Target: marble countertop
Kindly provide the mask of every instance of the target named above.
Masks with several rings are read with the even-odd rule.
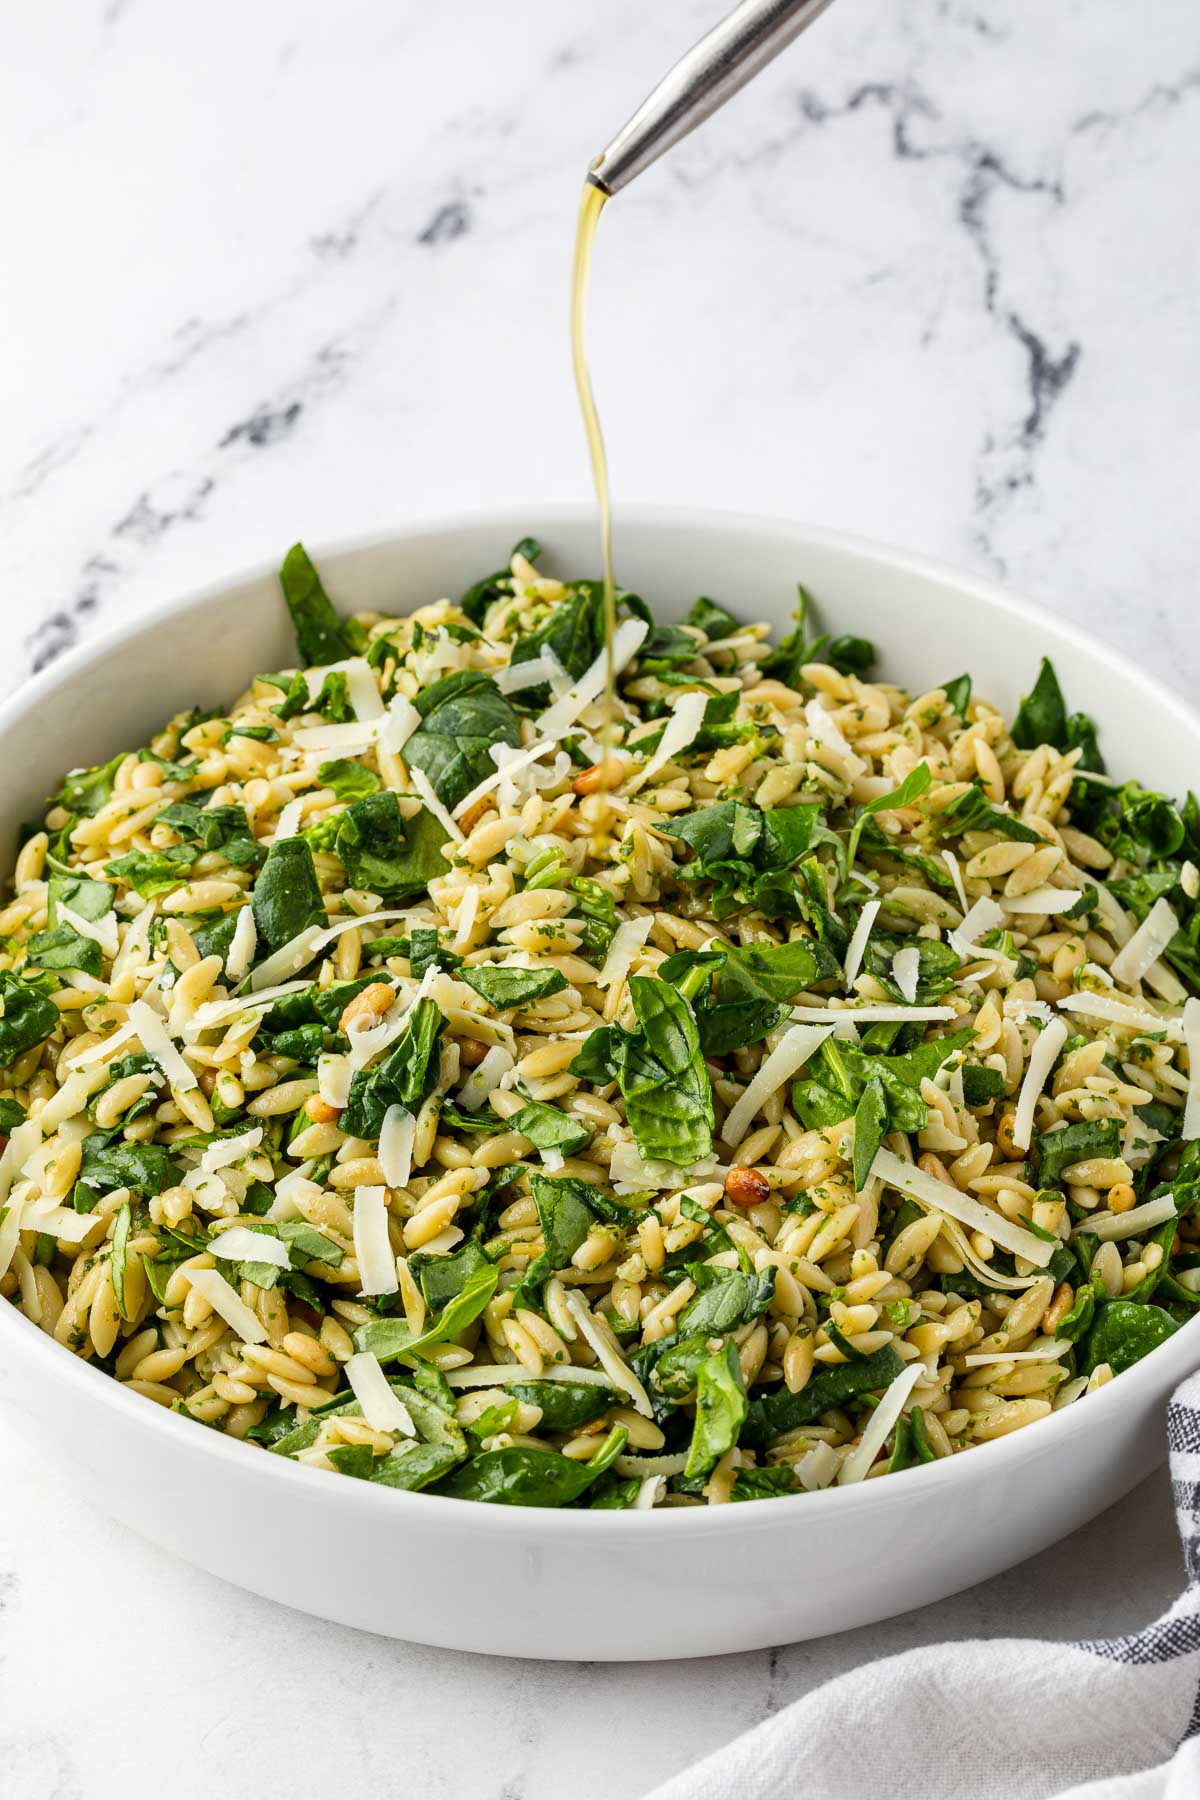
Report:
[[[0,127],[10,279],[0,300],[0,574],[9,622],[3,688],[153,601],[275,556],[301,532],[312,543],[472,505],[585,498],[588,471],[569,378],[565,317],[571,230],[584,165],[671,59],[712,21],[721,0],[525,0],[521,7],[303,0],[154,7],[146,0],[45,0],[0,22]],[[1191,691],[1200,672],[1194,615],[1200,416],[1194,169],[1200,144],[1200,64],[1187,0],[1152,0],[1133,23],[1121,0],[847,0],[731,107],[608,210],[597,249],[591,336],[618,511],[627,498],[781,512],[903,543],[1006,579]],[[373,1795],[400,1779],[424,1800],[633,1800],[655,1781],[852,1663],[944,1636],[1116,1631],[1148,1619],[1172,1594],[1180,1572],[1165,1475],[1061,1547],[971,1593],[889,1624],[775,1652],[670,1666],[535,1666],[457,1656],[358,1636],[253,1599],[149,1549],[93,1512],[62,1476],[4,1433],[0,1449],[0,1762],[14,1800],[115,1800],[148,1770],[168,1768],[178,1798],[258,1795],[263,1783]],[[296,1677],[322,1728],[295,1730]]]

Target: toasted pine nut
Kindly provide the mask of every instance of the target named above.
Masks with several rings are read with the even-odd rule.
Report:
[[[731,1168],[725,1178],[724,1193],[730,1204],[744,1209],[763,1204],[770,1196],[770,1187],[766,1177],[756,1169],[747,1167]]]
[[[626,765],[621,758],[611,756],[583,770],[572,782],[573,792],[578,795],[586,795],[619,785],[624,774]]]
[[[354,1020],[362,1019],[375,1024],[389,1011],[396,998],[396,992],[390,984],[376,981],[351,998],[342,1012],[339,1022],[339,1030],[345,1034]]]

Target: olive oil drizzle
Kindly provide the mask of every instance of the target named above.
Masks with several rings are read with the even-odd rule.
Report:
[[[613,572],[610,496],[606,453],[587,362],[585,332],[587,295],[593,247],[599,218],[609,196],[605,190],[590,179],[585,183],[578,218],[574,252],[571,303],[571,344],[574,375],[589,451],[594,485],[600,517],[604,586],[604,630],[606,655],[604,709],[601,743],[605,758],[613,741],[615,710],[614,638],[616,605]]]

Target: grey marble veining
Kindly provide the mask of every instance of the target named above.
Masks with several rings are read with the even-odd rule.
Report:
[[[148,0],[43,0],[0,21],[0,149],[8,175],[0,369],[0,574],[9,625],[3,687],[150,603],[276,555],[301,532],[313,542],[472,505],[548,501],[586,496],[588,472],[569,379],[565,321],[571,230],[583,166],[670,60],[711,22],[718,0],[526,0],[522,7],[302,0],[155,6]],[[847,0],[736,102],[609,209],[599,236],[591,314],[595,377],[612,459],[619,559],[621,500],[652,499],[789,514],[899,542],[1002,577],[1191,692],[1200,673],[1194,601],[1200,424],[1195,173],[1200,137],[1200,41],[1187,0],[1153,0],[1135,16],[1118,0]],[[1117,1631],[1153,1614],[1175,1587],[1179,1562],[1162,1478],[1056,1551],[927,1613],[809,1645],[697,1664],[581,1668],[494,1663],[355,1636],[238,1593],[128,1538],[6,1435],[0,1450],[0,1767],[16,1800],[111,1800],[168,1767],[176,1795],[257,1796],[266,1766],[275,1785],[367,1795],[404,1785],[431,1800],[632,1800],[653,1782],[816,1683],[862,1660],[946,1635]],[[329,1724],[298,1732],[284,1694],[298,1676]],[[626,1608],[635,1639],[640,1595],[613,1593],[593,1604]],[[155,1704],[129,1710],[152,1668]]]

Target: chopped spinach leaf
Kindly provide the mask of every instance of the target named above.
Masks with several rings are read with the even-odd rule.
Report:
[[[323,586],[317,571],[301,544],[296,544],[286,554],[279,577],[284,597],[295,631],[299,661],[304,666],[322,665],[345,659],[353,649],[343,624]]]

